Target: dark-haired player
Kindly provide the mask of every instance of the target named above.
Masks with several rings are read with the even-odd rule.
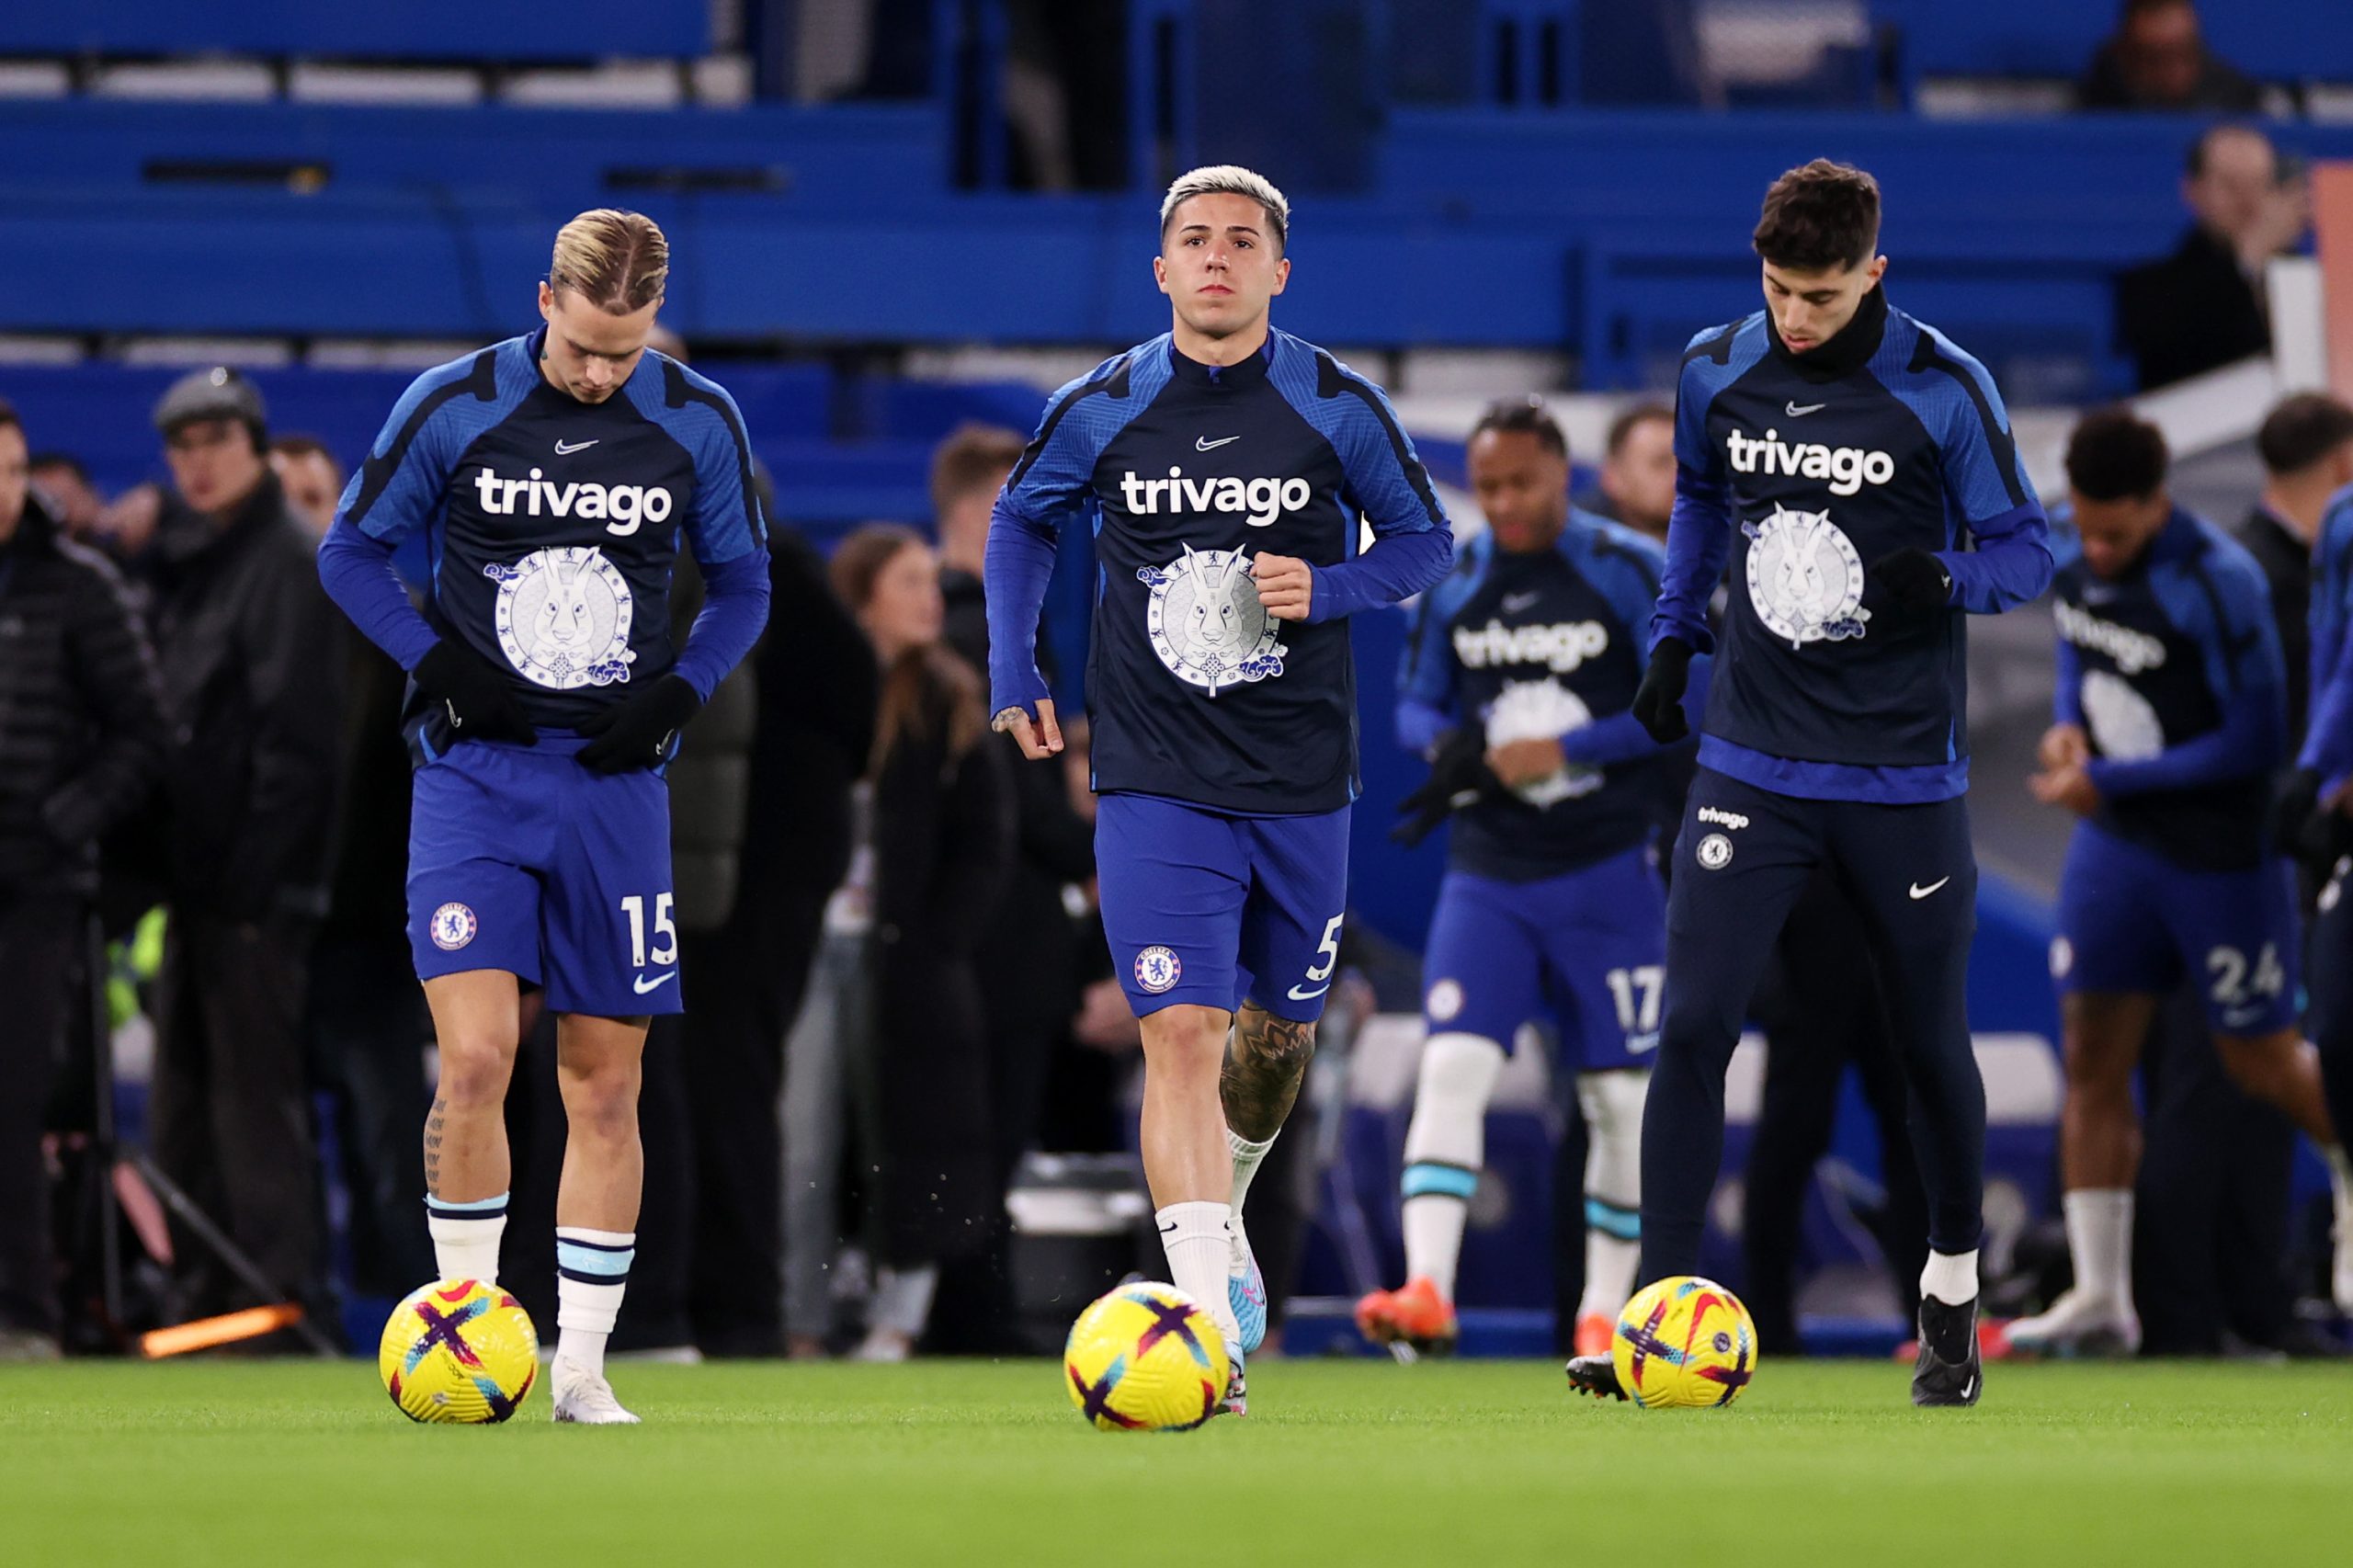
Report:
[[[1982,1382],[1975,1332],[1984,1108],[1963,997],[1976,878],[1965,806],[1964,614],[2003,611],[2040,593],[2052,570],[2044,516],[2017,455],[2001,402],[1985,370],[1936,331],[1891,307],[1881,285],[1879,187],[1864,171],[1818,160],[1774,182],[1755,233],[1768,309],[1696,336],[1684,358],[1677,403],[1677,492],[1649,666],[1633,710],[1661,740],[1680,736],[1687,667],[1713,646],[1706,604],[1732,555],[1732,592],[1673,872],[1662,1038],[1643,1122],[1642,1281],[1693,1273],[1722,1150],[1724,1074],[1750,998],[1784,919],[1819,866],[1830,866],[1862,915],[1912,1091],[1917,1149],[1931,1213],[1914,1402],[1973,1404]],[[1571,1380],[1586,1392],[1620,1392],[1607,1357],[1572,1360]]]
[[[1061,750],[1059,727],[1036,662],[1036,629],[1061,527],[1092,513],[1098,565],[1089,672],[1100,906],[1118,971],[1142,1027],[1146,1070],[1141,1146],[1173,1282],[1209,1307],[1233,1353],[1226,1409],[1244,1409],[1243,1356],[1264,1335],[1265,1294],[1237,1219],[1246,1187],[1294,1102],[1339,958],[1350,804],[1358,791],[1353,665],[1346,616],[1419,593],[1446,574],[1451,532],[1425,472],[1381,390],[1317,347],[1270,327],[1269,301],[1288,282],[1287,204],[1277,187],[1248,169],[1215,165],[1181,176],[1164,197],[1155,278],[1173,306],[1172,332],[1120,354],[1059,391],[996,505],[985,562],[995,722],[1034,760]]]
[[[2297,1027],[2297,921],[2290,869],[2268,850],[2264,822],[2270,777],[2284,751],[2283,670],[2262,571],[2244,549],[2170,500],[2165,444],[2157,427],[2121,409],[2089,415],[2072,436],[2066,460],[2078,544],[2063,551],[2055,579],[2058,650],[2054,723],[2041,742],[2034,796],[2080,815],[2063,873],[2052,970],[2061,995],[2068,1090],[2061,1130],[2063,1202],[2075,1282],[2046,1312],[2010,1325],[2010,1343],[2037,1351],[2132,1353],[2142,1337],[2131,1290],[2131,1246],[2140,1137],[2131,1078],[2161,1001],[2188,974],[2200,989],[2222,1066],[2246,1093],[2275,1104],[2344,1165],[2325,1106],[2316,1055]]]
[[[1455,1340],[1454,1283],[1468,1206],[1482,1166],[1486,1104],[1521,1025],[1546,1015],[1557,1024],[1561,1079],[1572,1077],[1590,1133],[1585,1181],[1586,1277],[1574,1330],[1579,1351],[1605,1350],[1637,1265],[1641,1112],[1658,1028],[1665,896],[1650,846],[1659,795],[1667,788],[1657,744],[1628,710],[1647,661],[1645,631],[1665,557],[1657,545],[1631,529],[1570,508],[1566,438],[1539,400],[1499,403],[1474,425],[1468,449],[1470,483],[1490,527],[1461,550],[1456,570],[1416,604],[1401,676],[1396,721],[1401,743],[1433,758],[1431,780],[1407,802],[1428,808],[1401,834],[1424,832],[1460,799],[1424,967],[1426,1038],[1401,1188],[1407,1283],[1359,1301],[1357,1322],[1370,1339],[1442,1346]]]

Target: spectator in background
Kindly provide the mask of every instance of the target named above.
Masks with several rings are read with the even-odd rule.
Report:
[[[25,435],[13,407],[0,401],[0,949],[7,957],[0,971],[0,1361],[55,1357],[60,1326],[42,1140],[51,1083],[75,1006],[85,1004],[87,913],[96,890],[97,838],[144,800],[161,771],[165,738],[153,656],[116,571],[94,552],[68,540],[42,494],[29,492]]]
[[[269,457],[271,469],[278,477],[290,510],[315,540],[323,538],[333,521],[345,480],[341,466],[322,442],[308,435],[290,434],[278,437],[271,444]]]
[[[1001,749],[980,744],[989,733],[981,677],[943,644],[938,557],[914,532],[874,525],[853,533],[837,550],[832,568],[835,587],[870,637],[883,678],[872,767],[871,1036],[850,1062],[859,1121],[872,1138],[866,1198],[879,1275],[863,1358],[904,1359],[926,1325],[939,1266],[979,1249],[1002,1206],[989,1121],[990,1092],[974,952],[998,905],[1012,849],[1011,796]]]
[[[338,790],[329,851],[326,911],[312,950],[303,1029],[312,1065],[332,1097],[335,1137],[349,1199],[353,1287],[360,1295],[401,1297],[433,1274],[435,1262],[423,1210],[415,1199],[426,1184],[417,1129],[431,1102],[423,1069],[423,1048],[434,1033],[415,974],[406,931],[407,847],[413,775],[400,725],[406,674],[349,619],[336,617],[335,643],[346,696],[338,729]],[[333,454],[310,436],[287,435],[271,441],[269,459],[292,514],[313,542],[324,537],[337,508],[344,475]]]
[[[2182,193],[2194,221],[2172,255],[2121,274],[2117,288],[2120,345],[2137,360],[2142,388],[2147,391],[2270,351],[2272,339],[2265,273],[2269,260],[2296,245],[2310,225],[2310,193],[2302,176],[2284,177],[2273,147],[2262,132],[2250,127],[2225,125],[2205,131],[2188,151]]]
[[[2267,477],[2261,497],[2236,536],[2256,558],[2268,578],[2285,664],[2290,752],[2301,746],[2305,728],[2311,686],[2309,611],[2314,546],[2322,517],[2332,495],[2353,482],[2353,407],[2328,393],[2308,392],[2287,397],[2266,417],[2256,440]]]
[[[1004,895],[975,951],[986,1033],[995,1190],[1004,1194],[1040,1124],[1049,1062],[1079,1005],[1076,935],[1063,901],[1064,888],[1087,882],[1095,873],[1091,824],[1074,808],[1058,769],[1014,768],[1010,777],[1016,846]],[[953,432],[933,457],[931,490],[939,537],[946,642],[976,671],[987,669],[989,640],[982,572],[992,506],[1026,446],[1014,430],[968,424]],[[1001,1207],[993,1213],[986,1245],[946,1283],[964,1309],[933,1335],[936,1348],[971,1354],[1013,1348],[1018,1337],[1010,1276],[1011,1225]]]
[[[1644,403],[1622,412],[1609,426],[1599,481],[1604,514],[1661,542],[1665,541],[1675,494],[1677,465],[1674,450],[1674,412],[1666,403]]]
[[[79,460],[64,452],[47,451],[32,454],[28,460],[31,487],[42,496],[49,517],[72,540],[87,540],[97,528],[105,503],[89,481],[87,471]]]
[[[2240,114],[2254,113],[2262,108],[2262,90],[2256,83],[2211,52],[2206,46],[2193,0],[2124,0],[2117,30],[2101,47],[2077,87],[2077,106],[2089,110],[2214,111]]]
[[[173,744],[165,784],[168,841],[159,864],[170,917],[161,983],[151,1129],[157,1159],[274,1283],[302,1295],[316,1290],[322,1261],[317,1161],[300,1029],[311,940],[325,903],[324,884],[343,707],[336,618],[318,582],[311,543],[267,465],[265,415],[259,393],[233,369],[195,371],[174,384],[154,411],[176,487],[165,500],[150,555],[156,644]],[[178,1250],[188,1306],[199,1312],[248,1304],[205,1267],[204,1248],[185,1236]]]

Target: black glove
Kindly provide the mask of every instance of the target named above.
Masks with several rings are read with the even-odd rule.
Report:
[[[1433,754],[1431,772],[1422,785],[1400,801],[1397,810],[1402,819],[1391,828],[1389,837],[1408,848],[1418,845],[1454,811],[1476,799],[1495,779],[1483,762],[1487,746],[1483,724],[1473,722],[1451,733]]]
[[[699,709],[703,699],[684,677],[673,673],[660,676],[645,687],[583,720],[576,728],[581,734],[596,737],[576,754],[576,760],[588,769],[609,774],[656,767],[667,761],[677,734]]]
[[[1677,637],[1662,638],[1651,651],[1648,665],[1630,710],[1654,740],[1663,745],[1681,739],[1689,733],[1682,704],[1688,684],[1688,665],[1695,653],[1690,645]]]
[[[444,638],[430,648],[411,672],[420,690],[441,705],[457,740],[498,740],[528,745],[538,744],[538,735],[504,674],[463,645]]]
[[[1914,546],[1885,556],[1869,568],[1868,579],[1880,587],[1901,619],[1920,621],[1950,608],[1952,579],[1945,564],[1930,552]]]
[[[2280,854],[2292,859],[2325,862],[2332,858],[2337,835],[2328,818],[2336,813],[2323,813],[2318,801],[2323,779],[2317,769],[2295,768],[2281,779],[2274,798],[2271,823],[2273,843]]]

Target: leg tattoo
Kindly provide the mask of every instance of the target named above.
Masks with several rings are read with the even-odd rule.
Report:
[[[428,1196],[438,1197],[439,1190],[439,1165],[444,1134],[446,1102],[437,1095],[431,1108],[425,1135],[425,1171]]]
[[[1227,1122],[1234,1133],[1256,1143],[1274,1137],[1292,1108],[1314,1050],[1314,1024],[1278,1018],[1254,1004],[1245,1003],[1239,1015],[1232,1046],[1221,1073],[1221,1096]]]

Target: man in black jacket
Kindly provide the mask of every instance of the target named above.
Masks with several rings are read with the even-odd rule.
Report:
[[[340,734],[343,641],[313,566],[312,548],[268,466],[262,400],[236,371],[217,368],[181,379],[154,411],[175,481],[151,549],[156,642],[172,743],[165,795],[170,842],[161,868],[171,917],[164,962],[152,1120],[157,1159],[281,1290],[309,1296],[318,1289],[322,1260],[318,1168],[300,1028],[312,937],[325,905],[324,880]],[[191,1310],[252,1304],[206,1267],[199,1247],[180,1246]]]
[[[8,956],[0,971],[0,1360],[54,1357],[59,1325],[41,1139],[51,1078],[84,975],[82,960],[100,835],[142,801],[161,769],[165,735],[153,657],[116,572],[95,553],[69,541],[28,487],[27,439],[13,407],[0,401],[0,949]]]
[[[2261,131],[2225,124],[2205,131],[2190,148],[2181,191],[2194,220],[2173,254],[2121,274],[2117,286],[2119,345],[2137,360],[2142,388],[2148,391],[2270,351],[2272,339],[2265,271],[2270,259],[2296,244],[2310,222],[2310,197],[2302,179],[2282,180],[2275,151]]]

